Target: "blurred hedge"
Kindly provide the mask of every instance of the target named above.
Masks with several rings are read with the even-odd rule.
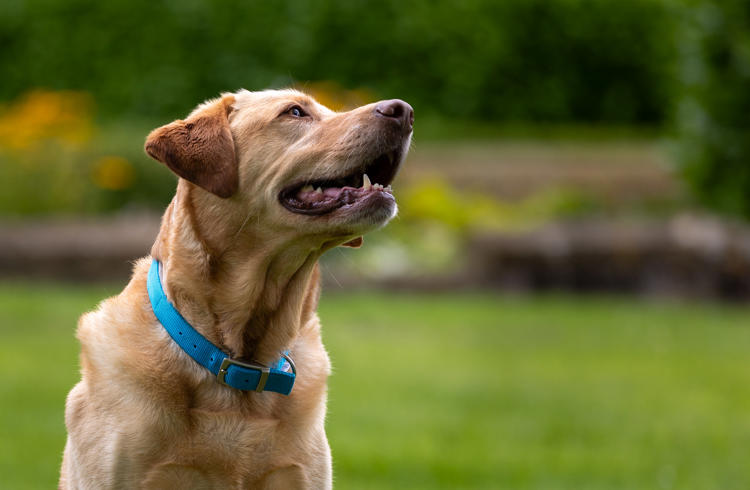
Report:
[[[96,213],[126,209],[162,208],[174,192],[175,178],[165,167],[146,157],[142,147],[143,138],[148,128],[139,124],[132,127],[122,123],[104,126],[95,123],[91,97],[86,92],[32,90],[0,109],[0,219],[33,215]]]
[[[683,11],[684,19],[680,45],[682,49],[679,75],[683,90],[675,117],[680,130],[680,155],[686,177],[700,200],[705,204],[718,210],[750,218],[750,3],[746,0],[720,0],[710,2],[700,1],[691,2],[693,8]]]
[[[493,121],[659,123],[668,115],[669,83],[665,71],[674,55],[672,17],[664,0],[469,0],[448,2],[381,0],[262,1],[234,0],[194,1],[72,0],[27,0],[0,3],[0,100],[10,100],[32,87],[83,90],[92,93],[103,116],[135,115],[168,118],[184,115],[196,102],[225,90],[285,85],[298,80],[332,80],[348,88],[364,87],[379,97],[399,97],[409,100],[419,112]]]

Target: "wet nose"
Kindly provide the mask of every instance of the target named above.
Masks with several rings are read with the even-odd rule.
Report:
[[[407,103],[399,99],[392,99],[377,103],[374,110],[376,116],[384,117],[393,119],[401,125],[401,127],[408,131],[412,130],[414,119],[414,112],[412,107]]]

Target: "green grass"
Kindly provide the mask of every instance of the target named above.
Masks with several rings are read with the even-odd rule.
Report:
[[[363,294],[325,294],[321,306],[325,341],[335,367],[330,382],[328,427],[337,489],[435,488],[634,489],[750,489],[750,308],[704,304],[666,304],[624,299],[557,296],[510,298],[485,294],[445,295]],[[77,347],[73,335],[76,317],[106,295],[113,288],[3,284],[0,293],[0,488],[54,488],[64,439],[63,408],[65,394],[77,379]]]

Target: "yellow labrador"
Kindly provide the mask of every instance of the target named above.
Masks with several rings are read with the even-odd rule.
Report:
[[[331,111],[308,96],[292,90],[252,92],[242,91],[200,104],[187,118],[154,130],[147,138],[145,151],[180,176],[175,197],[167,208],[150,257],[138,260],[127,288],[80,318],[78,330],[82,379],[68,395],[65,418],[68,431],[59,488],[82,489],[131,488],[237,488],[320,489],[332,487],[331,456],[324,429],[329,360],[321,341],[317,305],[320,292],[318,260],[323,252],[339,245],[359,246],[363,234],[387,223],[398,211],[389,187],[411,143],[413,109],[401,100],[384,101],[341,113]]]

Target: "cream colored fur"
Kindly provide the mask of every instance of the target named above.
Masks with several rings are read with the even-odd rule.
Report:
[[[324,428],[329,358],[321,342],[317,305],[319,294],[318,258],[326,250],[352,240],[388,221],[396,209],[367,215],[312,217],[292,213],[279,205],[279,190],[292,183],[354,168],[385,144],[371,105],[336,114],[300,92],[287,90],[228,94],[199,106],[188,119],[226,112],[238,168],[236,191],[229,197],[221,197],[181,178],[151,253],[163,263],[162,281],[168,298],[193,327],[234,358],[271,364],[285,348],[291,351],[299,372],[292,394],[242,392],[219,384],[214,376],[182,352],[155,318],[145,289],[150,257],[136,261],[131,281],[122,292],[81,317],[76,334],[81,344],[81,380],[68,395],[65,418],[68,434],[61,471],[60,489],[156,488],[173,489],[232,488],[326,489],[332,486],[331,456]],[[300,104],[311,116],[302,121],[278,116],[291,104]],[[410,138],[403,139],[404,153]]]

